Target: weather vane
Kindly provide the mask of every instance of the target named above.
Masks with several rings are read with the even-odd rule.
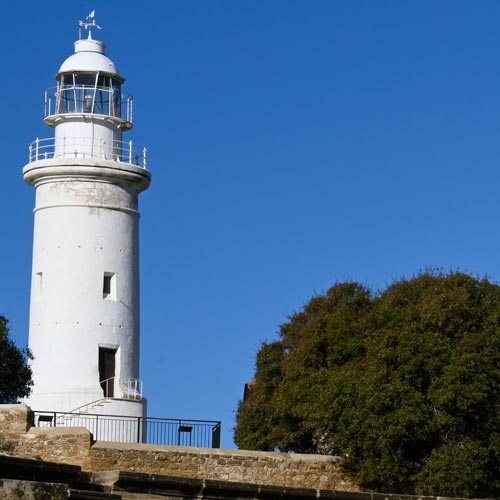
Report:
[[[85,20],[86,22],[80,20],[78,24],[79,26],[79,37],[81,40],[82,34],[82,28],[89,31],[89,37],[91,37],[91,29],[94,28],[98,29],[102,29],[102,27],[95,22],[95,10],[94,10],[89,13]]]

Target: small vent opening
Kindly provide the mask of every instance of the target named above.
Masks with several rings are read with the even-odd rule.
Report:
[[[103,298],[105,299],[116,300],[116,277],[115,273],[105,272],[103,278]]]

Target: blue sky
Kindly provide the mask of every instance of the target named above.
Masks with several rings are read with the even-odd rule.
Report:
[[[104,27],[94,36],[108,44],[107,53],[127,79],[124,89],[134,95],[134,128],[127,136],[147,148],[153,186],[141,196],[141,372],[152,416],[223,420],[222,446],[231,448],[235,412],[245,382],[252,379],[255,355],[262,341],[273,339],[281,323],[316,293],[322,293],[337,280],[357,280],[375,289],[428,267],[459,269],[500,280],[499,230],[500,200],[500,2],[496,0],[165,0],[83,0],[19,1],[10,4],[2,25],[2,115],[0,130],[3,158],[0,229],[0,312],[10,319],[13,337],[19,345],[27,344],[34,190],[23,183],[21,170],[27,160],[29,143],[36,137],[51,137],[53,131],[43,124],[43,90],[54,85],[53,76],[64,59],[72,53],[79,18],[95,8],[97,22]]]

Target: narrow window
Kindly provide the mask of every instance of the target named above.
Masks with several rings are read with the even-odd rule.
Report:
[[[116,275],[113,273],[105,272],[103,278],[103,298],[112,300],[116,300]]]
[[[105,272],[103,282],[103,294],[104,298],[108,297],[111,293],[111,285],[112,275],[106,274]]]
[[[34,286],[35,288],[34,293],[36,302],[37,301],[41,300],[42,296],[43,275],[41,272],[35,274],[35,281]]]

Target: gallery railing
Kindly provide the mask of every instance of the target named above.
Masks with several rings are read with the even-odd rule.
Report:
[[[83,413],[73,413],[42,411],[35,411],[35,426],[40,427],[86,427],[92,434],[95,441],[105,441],[154,444],[163,445],[189,446],[209,448],[220,448],[221,421],[214,421],[144,417],[129,417],[125,416]]]
[[[37,139],[30,144],[29,149],[29,162],[51,159],[81,158],[110,160],[122,163],[126,163],[147,169],[146,151],[145,147],[137,145],[131,141],[114,141],[108,142],[101,139],[97,139],[91,140],[87,138],[62,138],[58,139],[51,137],[52,138]]]

